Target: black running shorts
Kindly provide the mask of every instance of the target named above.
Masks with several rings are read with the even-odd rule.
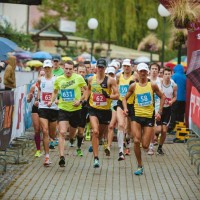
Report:
[[[69,121],[70,126],[74,127],[72,128],[76,128],[80,125],[81,121],[81,110],[73,111],[71,112],[63,110],[60,109],[59,112],[58,116],[58,120],[59,122],[62,121]]]
[[[38,108],[38,113],[40,118],[42,118],[46,119],[50,122],[54,122],[58,120],[58,110],[51,109],[41,108],[39,110]]]
[[[32,107],[32,113],[38,113],[38,107],[34,105]]]
[[[112,111],[110,110],[103,110],[97,109],[90,107],[89,106],[88,111],[90,116],[96,116],[98,118],[99,122],[99,124],[103,124],[108,125],[110,123],[112,116]]]

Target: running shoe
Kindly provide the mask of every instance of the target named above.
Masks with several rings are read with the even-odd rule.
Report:
[[[49,148],[51,149],[55,149],[55,146],[53,141],[52,140],[49,144]]]
[[[90,145],[88,150],[89,152],[93,152],[93,148],[92,145]]]
[[[120,151],[118,161],[126,160],[125,159],[125,157],[123,153],[121,152]]]
[[[162,149],[163,148],[158,148],[157,151],[157,155],[164,155],[164,153]]]
[[[48,167],[51,163],[49,159],[49,157],[45,157],[44,166]]]
[[[70,147],[74,147],[74,139],[70,139]]]
[[[133,173],[136,175],[142,175],[144,171],[144,168],[142,167],[138,167],[138,169]]]
[[[130,154],[130,148],[127,148],[125,151],[125,155],[129,156]]]
[[[36,157],[40,157],[41,155],[41,151],[39,150],[37,150],[34,156]]]
[[[99,145],[103,145],[103,139],[100,139],[99,141]]]
[[[149,148],[148,153],[146,154],[150,155],[154,155],[154,149],[153,148]]]
[[[95,168],[99,168],[100,166],[99,160],[98,159],[94,159],[93,167]]]
[[[110,148],[108,147],[106,147],[104,151],[106,155],[106,156],[110,156]]]
[[[64,156],[61,156],[60,159],[59,163],[60,167],[65,167],[65,160]]]
[[[106,149],[108,145],[107,146],[107,142],[104,142],[103,145],[104,151]]]
[[[81,149],[77,149],[77,155],[81,157],[83,156],[83,154]]]
[[[59,142],[57,138],[56,137],[54,144],[54,146],[58,146]]]

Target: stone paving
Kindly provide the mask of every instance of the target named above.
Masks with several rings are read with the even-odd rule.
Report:
[[[185,144],[165,144],[163,148],[166,154],[163,156],[148,156],[146,152],[143,152],[144,169],[145,169],[144,175],[136,177],[133,173],[137,167],[132,147],[131,152],[131,156],[127,156],[125,160],[120,162],[117,160],[118,156],[118,149],[116,141],[113,144],[110,158],[106,157],[103,150],[103,146],[99,146],[100,154],[100,168],[93,169],[93,158],[92,153],[87,152],[90,142],[85,142],[83,146],[84,157],[80,157],[76,156],[76,147],[70,147],[66,145],[65,155],[66,159],[66,168],[60,168],[58,164],[59,160],[58,147],[50,152],[50,156],[52,163],[50,167],[43,167],[44,155],[39,158],[34,158],[35,149],[33,144],[27,150],[25,154],[29,160],[29,164],[19,165],[14,165],[15,170],[8,165],[8,169],[6,174],[0,176],[0,184],[5,186],[1,188],[0,199],[5,200],[33,200],[47,200],[51,199],[64,200],[77,200],[81,199],[85,200],[89,199],[106,200],[127,200],[125,199],[149,200],[164,199],[169,200],[173,199],[194,200],[200,199],[200,176],[197,175],[196,166],[191,165],[187,150]],[[7,184],[2,182],[8,178]]]

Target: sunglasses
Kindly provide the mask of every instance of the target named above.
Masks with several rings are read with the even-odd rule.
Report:
[[[60,62],[58,60],[54,60],[54,62]]]
[[[96,66],[99,68],[104,69],[104,66]]]

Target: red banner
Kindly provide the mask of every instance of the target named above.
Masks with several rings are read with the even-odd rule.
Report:
[[[192,87],[191,93],[190,104],[190,114],[189,116],[190,128],[196,132],[200,132],[200,94],[195,87]]]

